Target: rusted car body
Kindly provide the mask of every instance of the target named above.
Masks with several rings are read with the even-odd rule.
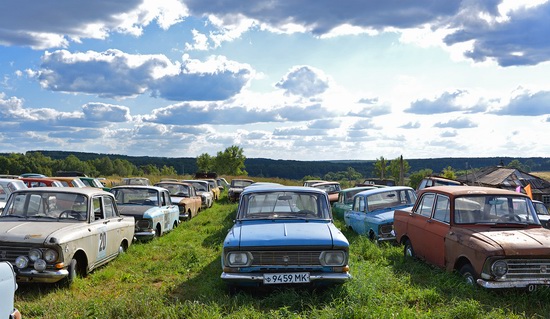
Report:
[[[199,214],[202,205],[201,198],[196,192],[194,186],[188,183],[177,182],[169,181],[161,181],[154,186],[165,188],[169,191],[172,203],[178,205],[179,211],[179,217],[180,221],[188,220],[194,217]]]
[[[550,230],[542,228],[530,198],[524,194],[496,188],[465,186],[436,186],[423,189],[418,194],[418,198],[412,210],[396,210],[394,214],[394,228],[397,240],[404,245],[405,256],[420,258],[433,265],[444,268],[448,271],[458,271],[470,283],[476,283],[485,288],[527,288],[533,291],[538,285],[550,285]]]
[[[28,188],[39,187],[64,187],[64,186],[60,181],[49,178],[33,177],[23,177],[19,179],[21,180],[26,184]]]
[[[229,201],[234,202],[238,201],[241,193],[242,193],[245,187],[249,186],[254,183],[254,181],[250,179],[232,179],[229,188],[228,193],[228,197]]]
[[[323,182],[319,183],[316,183],[310,186],[312,187],[320,189],[326,191],[328,194],[331,205],[336,202],[338,201],[339,192],[341,191],[341,187],[339,182]]]
[[[221,192],[217,184],[217,181],[214,179],[200,179],[208,182],[210,189],[210,190],[213,194],[213,200],[219,200],[221,196]]]

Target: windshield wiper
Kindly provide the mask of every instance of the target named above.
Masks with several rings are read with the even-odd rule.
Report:
[[[0,215],[0,217],[13,217],[22,218],[26,218],[26,216],[22,215]]]

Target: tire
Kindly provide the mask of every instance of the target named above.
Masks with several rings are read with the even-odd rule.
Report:
[[[477,276],[474,269],[473,268],[470,264],[465,264],[460,268],[459,273],[464,279],[467,284],[473,286],[477,285]]]
[[[127,246],[123,243],[125,242],[121,242],[119,248],[119,255],[124,254],[126,252],[127,248]]]
[[[404,254],[405,258],[416,258],[416,256],[411,242],[407,239],[404,244]]]
[[[159,225],[157,225],[155,229],[155,237],[161,237],[162,235],[161,230],[161,226]]]
[[[64,287],[70,287],[76,278],[77,276],[77,269],[78,263],[77,265],[77,260],[73,258],[70,263],[67,269],[69,273],[67,277],[66,277],[60,281],[60,285]]]

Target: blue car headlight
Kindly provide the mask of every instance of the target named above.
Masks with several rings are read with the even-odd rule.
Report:
[[[247,266],[251,263],[252,259],[249,253],[245,252],[236,251],[234,252],[229,252],[226,256],[226,258],[227,266],[232,267],[243,267]]]
[[[321,253],[320,258],[319,256],[321,265],[326,266],[344,266],[346,262],[346,255],[344,251],[325,251]]]

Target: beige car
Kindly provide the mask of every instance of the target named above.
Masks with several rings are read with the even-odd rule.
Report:
[[[217,181],[214,179],[200,179],[208,182],[210,186],[210,189],[213,193],[213,199],[215,200],[219,200],[221,196],[221,192],[217,185]]]
[[[179,211],[179,217],[180,221],[188,220],[194,217],[199,214],[202,205],[201,198],[197,193],[193,185],[186,183],[179,182],[175,181],[161,181],[154,186],[165,188],[169,191],[172,203],[178,205]]]
[[[14,191],[9,198],[4,209],[0,214],[0,261],[8,261],[15,266],[17,282],[35,282],[71,284],[77,275],[84,276],[89,272],[115,258],[129,247],[134,237],[134,218],[120,215],[113,194],[94,188],[52,187],[38,187]]]

